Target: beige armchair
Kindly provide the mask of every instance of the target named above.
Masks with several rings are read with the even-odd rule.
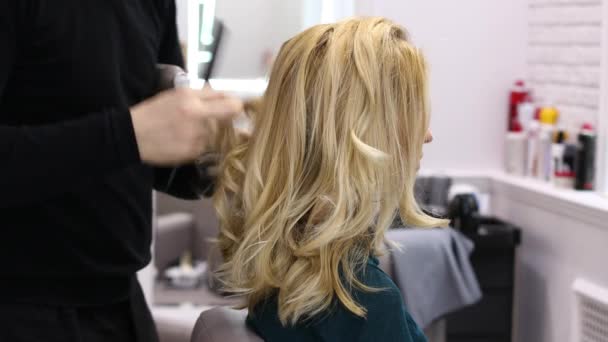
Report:
[[[191,216],[191,221],[190,232],[187,234],[190,239],[190,244],[187,246],[191,249],[194,258],[201,260],[206,260],[209,252],[209,239],[215,238],[218,233],[218,222],[210,199],[204,199],[193,201],[188,201],[177,199],[162,193],[157,193],[157,214],[160,220],[167,215],[172,215],[176,213],[187,214]],[[163,232],[160,226],[156,242],[161,242]],[[154,256],[160,256],[157,254],[165,252],[161,250]]]
[[[262,342],[264,341],[246,326],[245,321],[248,312],[244,310],[235,310],[227,308],[219,307],[208,311],[203,312],[199,318],[196,324],[191,338],[191,342]]]
[[[157,199],[157,228],[154,255],[155,265],[159,273],[163,272],[171,263],[179,259],[184,252],[190,252],[193,258],[202,261],[207,261],[212,254],[213,247],[209,240],[216,238],[218,233],[218,222],[210,199],[205,199],[193,201],[186,201],[178,199],[159,193]],[[210,306],[228,306],[238,304],[238,299],[224,297],[218,294],[208,286],[210,282],[207,274],[202,285],[193,289],[175,289],[162,282],[156,282],[154,290],[154,302],[158,305],[172,305],[182,303],[191,303],[195,305]]]

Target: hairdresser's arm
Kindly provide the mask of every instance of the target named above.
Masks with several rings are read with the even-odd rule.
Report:
[[[78,120],[42,126],[11,126],[0,124],[0,208],[12,207],[45,200],[62,193],[91,179],[102,177],[139,162],[139,157],[128,108],[118,108],[101,113],[93,113]],[[0,99],[3,95],[16,60],[17,50],[18,12],[16,8],[17,1],[1,1],[0,9]],[[5,117],[11,113],[0,112],[0,117]]]
[[[209,136],[207,130],[209,120],[227,118],[243,109],[240,104],[212,93],[202,93],[190,90],[181,90],[161,94],[131,108],[116,108],[101,112],[88,114],[76,120],[40,126],[13,126],[0,124],[0,208],[16,207],[47,201],[94,181],[98,181],[130,166],[142,162],[152,165],[173,165],[193,160],[201,153]],[[14,7],[17,1],[1,1],[0,6],[0,84],[0,99],[4,93],[17,56],[17,12]],[[0,118],[11,114],[0,112]]]
[[[194,200],[206,196],[210,196],[213,192],[213,187],[215,175],[208,170],[216,164],[216,159],[212,158],[205,158],[199,163],[191,163],[177,167],[164,168],[160,167],[154,169],[154,188],[159,191],[166,193],[178,198]],[[159,51],[158,61],[162,64],[176,65],[184,68],[184,60],[181,49],[177,32],[175,0],[165,0],[163,31]]]
[[[0,125],[0,158],[2,158],[0,170],[0,208],[19,206],[47,200],[83,185],[90,180],[107,176],[128,166],[139,162],[139,158],[128,111],[123,108],[102,113],[96,113],[75,121],[43,126],[30,127],[26,126],[14,127]],[[0,56],[0,64],[5,58]]]

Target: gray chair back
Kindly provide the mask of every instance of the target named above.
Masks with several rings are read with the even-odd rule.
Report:
[[[247,327],[245,322],[247,314],[247,310],[235,310],[223,307],[219,307],[203,312],[200,316],[194,328],[191,338],[191,342],[263,342],[263,340]]]

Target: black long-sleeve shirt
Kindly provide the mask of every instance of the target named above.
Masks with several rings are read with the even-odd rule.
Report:
[[[135,273],[149,262],[151,235],[151,194],[155,171],[141,162],[129,112],[129,107],[153,95],[157,84],[156,63],[183,64],[176,31],[174,0],[1,0],[0,5],[0,303],[10,301],[74,305],[101,304],[120,300],[128,295],[130,281]]]

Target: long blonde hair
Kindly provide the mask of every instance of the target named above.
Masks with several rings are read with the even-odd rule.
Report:
[[[409,42],[406,31],[385,18],[354,18],[333,24],[315,26],[301,33],[284,44],[273,67],[267,91],[252,110],[254,131],[250,140],[223,144],[227,150],[214,200],[220,221],[219,246],[224,257],[218,276],[231,292],[245,294],[250,311],[271,295],[277,295],[280,320],[284,325],[296,323],[326,311],[336,298],[350,311],[364,317],[367,311],[355,301],[351,293],[352,286],[373,292],[357,278],[358,272],[383,243],[385,232],[393,220],[397,208],[403,221],[415,226],[426,227],[444,225],[445,221],[434,219],[422,213],[414,199],[413,188],[425,134],[429,125],[426,66],[421,52]]]

